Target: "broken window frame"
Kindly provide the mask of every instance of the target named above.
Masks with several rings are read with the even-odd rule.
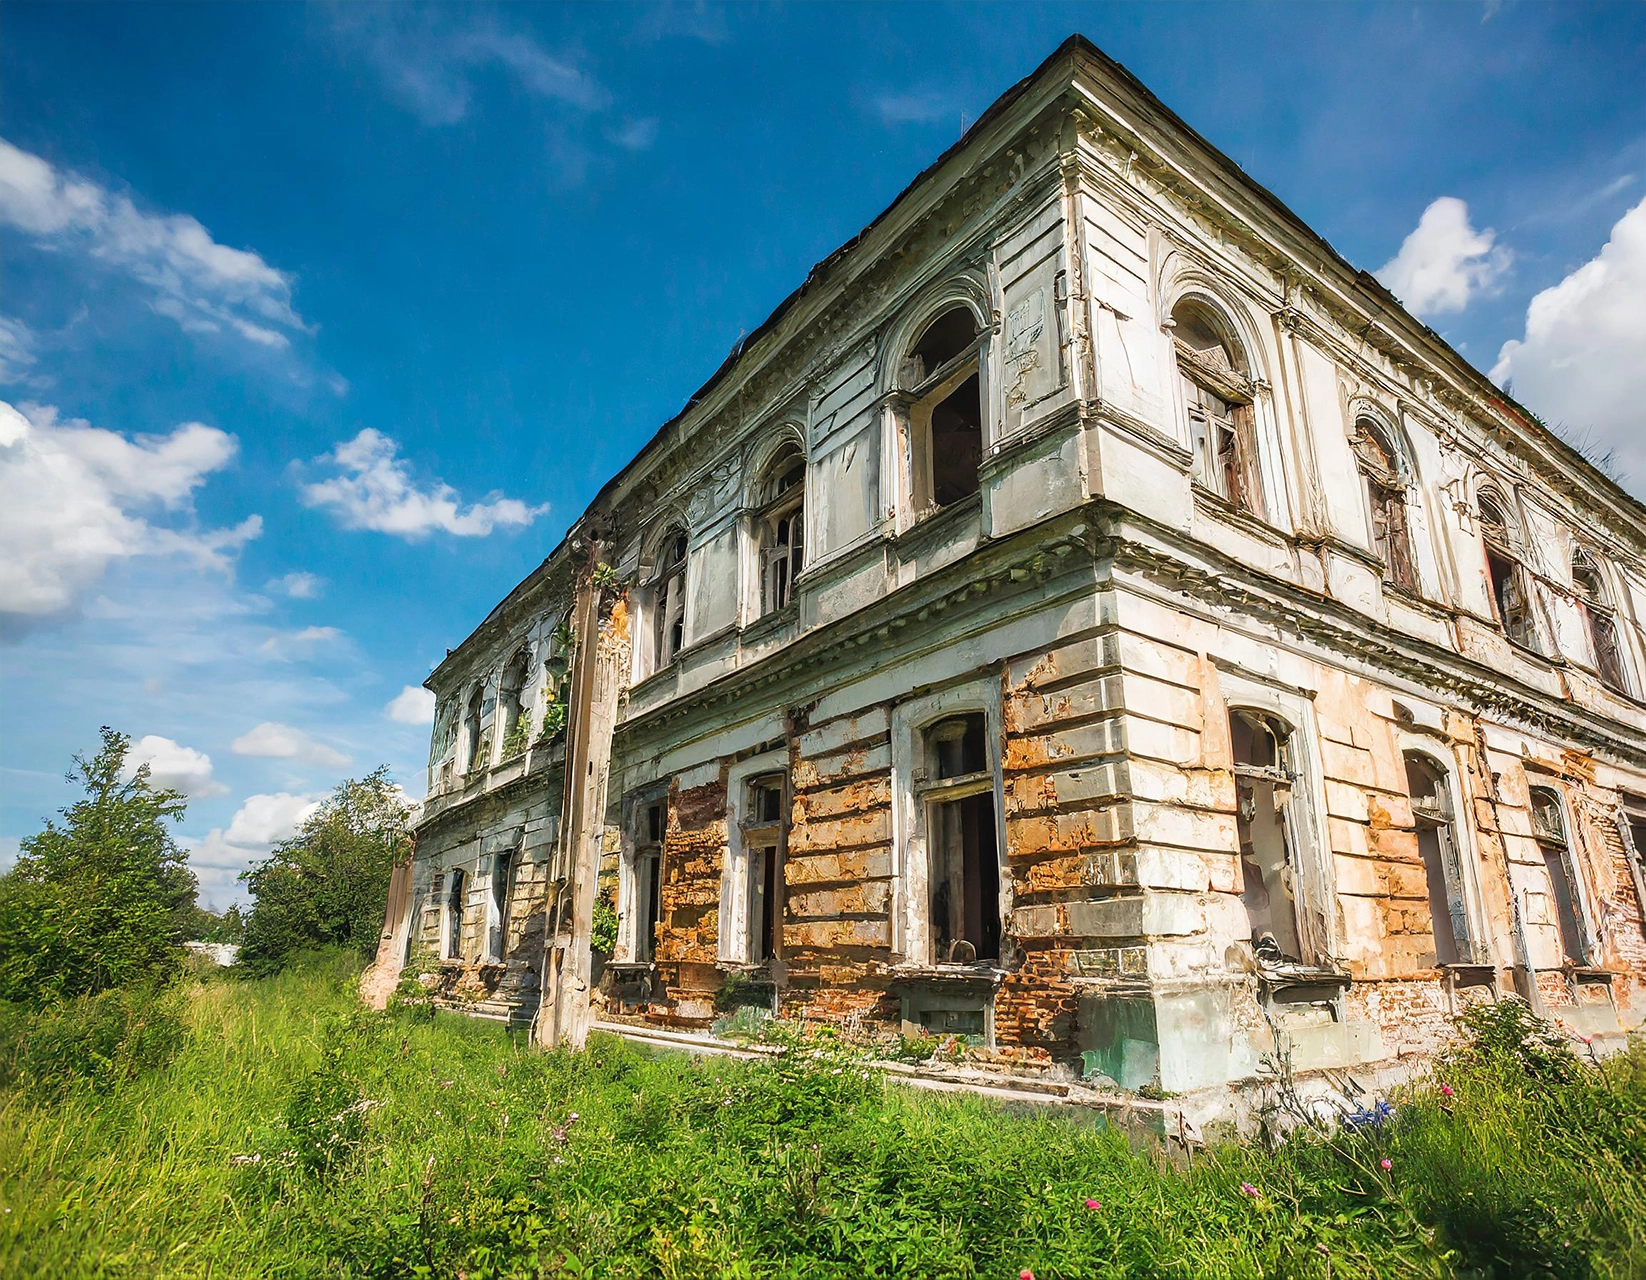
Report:
[[[743,866],[741,892],[742,919],[738,927],[742,943],[742,955],[735,958],[749,964],[762,965],[780,956],[784,898],[783,870],[786,845],[789,798],[786,773],[775,771],[747,777],[742,784],[744,802],[739,820],[740,847]]]
[[[1567,808],[1559,790],[1549,785],[1532,785],[1529,789],[1528,801],[1533,837],[1539,847],[1550,883],[1550,896],[1555,909],[1555,924],[1564,966],[1583,967],[1590,963],[1591,953],[1585,900],[1572,846]]]
[[[519,859],[517,850],[509,849],[493,854],[488,888],[487,955],[490,963],[502,963],[506,962],[510,907]]]
[[[1300,837],[1294,806],[1301,779],[1296,766],[1295,726],[1266,708],[1230,704],[1231,773],[1236,783],[1237,850],[1241,871],[1241,901],[1251,919],[1258,886],[1263,890],[1263,906],[1270,928],[1264,931],[1256,919],[1252,919],[1251,942],[1260,959],[1279,960],[1297,964],[1314,964],[1317,958],[1305,927],[1303,908],[1306,874],[1302,868]],[[1257,862],[1255,841],[1240,838],[1241,832],[1251,835],[1257,814],[1258,790],[1262,785],[1271,788],[1275,824],[1279,831],[1281,859],[1272,876],[1264,874],[1261,862]],[[1247,720],[1253,734],[1264,732],[1273,743],[1275,763],[1266,765],[1234,759],[1235,718]],[[1277,922],[1275,908],[1277,900],[1290,905],[1288,912]],[[1262,944],[1265,935],[1275,943],[1271,951]],[[1277,923],[1284,923],[1286,937],[1274,927]],[[1247,845],[1252,844],[1253,856],[1247,857]],[[1250,883],[1255,870],[1258,884]]]
[[[806,461],[798,445],[788,445],[768,465],[760,490],[763,505],[754,517],[757,534],[759,590],[759,615],[765,616],[787,607],[794,598],[795,582],[804,569]]]
[[[1597,559],[1580,547],[1573,552],[1572,573],[1577,605],[1584,622],[1594,668],[1602,683],[1619,692],[1629,693],[1625,662],[1615,615]]]
[[[502,750],[506,750],[516,741],[516,729],[526,712],[525,689],[530,680],[532,672],[529,646],[522,644],[516,649],[502,669],[499,680],[498,713],[500,717],[498,735]]]
[[[1613,815],[1636,893],[1636,903],[1639,914],[1638,921],[1642,934],[1646,937],[1646,797],[1623,793],[1620,798],[1621,803]]]
[[[654,964],[662,915],[662,874],[668,822],[668,800],[666,794],[636,801],[632,822],[632,846],[628,863],[627,908],[633,922],[627,937],[628,961],[639,964]]]
[[[1534,652],[1542,652],[1535,621],[1530,581],[1515,545],[1516,537],[1506,501],[1495,490],[1483,489],[1476,494],[1476,513],[1479,522],[1493,616],[1500,630],[1513,642]]]
[[[1436,966],[1477,963],[1481,949],[1475,937],[1461,847],[1458,836],[1451,772],[1444,764],[1425,751],[1407,750],[1402,753],[1408,781],[1408,793],[1420,854],[1424,862],[1430,912],[1434,924]],[[1414,768],[1425,774],[1432,785],[1427,797],[1420,798],[1412,786]],[[1435,837],[1434,867],[1422,846],[1424,832],[1431,832]],[[1446,930],[1444,937],[1439,930],[1443,922]],[[1442,948],[1443,940],[1450,943],[1449,948]]]
[[[481,758],[484,753],[481,732],[481,724],[483,717],[483,684],[477,683],[472,691],[467,703],[464,725],[465,743],[465,773],[472,773],[486,765]]]
[[[980,325],[971,307],[959,301],[939,311],[923,324],[904,361],[900,378],[907,401],[911,472],[911,506],[917,518],[967,501],[981,491],[980,467],[987,454],[991,435],[983,375],[991,332],[986,325]],[[976,379],[977,469],[968,471],[958,491],[939,499],[933,417],[971,381]],[[956,313],[964,313],[973,328],[973,338],[929,370],[919,349],[937,326]]]
[[[1218,341],[1223,359],[1213,359],[1173,332],[1173,354],[1187,423],[1192,482],[1241,511],[1265,521],[1268,517],[1255,413],[1256,387],[1244,365],[1244,355],[1219,315],[1197,299],[1184,299],[1174,309],[1169,327],[1175,330],[1193,324]]]
[[[1005,943],[1002,905],[1007,899],[999,826],[998,762],[986,709],[954,709],[927,723],[917,732],[923,770],[914,780],[913,793],[923,821],[926,869],[925,902],[920,906],[925,920],[927,962],[935,966],[997,967],[1002,964]],[[939,736],[949,726],[961,726],[961,751],[965,751],[965,736],[974,724],[979,729],[981,755],[973,767],[945,776],[942,752],[947,735]],[[964,824],[969,818],[974,824],[977,889],[977,938],[969,938],[966,918],[972,911],[965,889],[967,855]],[[954,887],[954,868],[941,884],[938,871],[958,857],[961,892],[944,900],[945,921],[939,923],[939,898],[944,887]],[[975,806],[980,812],[969,814],[963,805],[984,796],[988,804]],[[956,959],[961,943],[971,945],[971,958]],[[939,847],[945,837],[960,847],[945,853]]]
[[[686,599],[689,553],[688,535],[683,527],[673,526],[659,542],[658,563],[651,589],[653,636],[653,673],[665,670],[685,647]]]
[[[466,875],[463,868],[453,868],[446,873],[446,883],[442,905],[442,960],[462,962],[462,929],[466,906]]]
[[[1382,564],[1384,583],[1415,594],[1419,585],[1411,545],[1408,503],[1409,482],[1402,453],[1389,427],[1372,414],[1363,411],[1355,416],[1350,442],[1363,483],[1368,513],[1372,548]]]

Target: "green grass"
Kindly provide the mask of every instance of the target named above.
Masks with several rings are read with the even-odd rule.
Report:
[[[499,1028],[451,1016],[369,1015],[353,1010],[345,972],[334,965],[256,982],[198,982],[168,997],[185,1022],[180,1048],[166,1065],[127,1065],[106,1052],[64,1087],[15,1036],[8,1049],[14,1081],[0,1097],[0,1276],[160,1276],[683,1276],[954,1277],[1239,1276],[1646,1275],[1646,1051],[1559,1078],[1531,1079],[1512,1056],[1481,1054],[1446,1069],[1450,1101],[1426,1083],[1375,1133],[1293,1142],[1278,1153],[1236,1146],[1199,1156],[1187,1170],[1133,1147],[1093,1118],[905,1091],[839,1056],[811,1066],[649,1056],[607,1038],[580,1054],[535,1054]]]

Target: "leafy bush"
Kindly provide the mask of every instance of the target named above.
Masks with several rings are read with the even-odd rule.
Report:
[[[23,840],[15,868],[0,877],[0,998],[38,1008],[54,1001],[162,979],[174,973],[182,956],[181,944],[194,921],[196,882],[165,824],[181,820],[185,807],[181,792],[152,788],[146,763],[128,774],[126,760],[131,739],[105,726],[100,751],[90,759],[77,755],[70,776],[84,784],[85,797],[62,811],[63,825],[48,821],[43,832]]]
[[[343,1173],[365,1146],[369,1111],[377,1104],[365,1096],[358,1076],[351,1068],[352,1058],[367,1045],[376,1024],[358,1011],[351,1016],[336,1018],[327,1025],[319,1063],[294,1084],[283,1117],[290,1144],[289,1151],[298,1168],[317,1176],[334,1176]]]
[[[1487,1068],[1516,1069],[1535,1080],[1570,1083],[1580,1078],[1583,1068],[1566,1037],[1557,1027],[1535,1015],[1526,1001],[1515,996],[1473,1005],[1457,1020],[1467,1039],[1459,1052],[1453,1054],[1453,1061],[1476,1062]]]
[[[276,845],[268,859],[242,874],[255,900],[246,924],[239,965],[251,977],[276,973],[302,951],[337,946],[369,956],[379,944],[392,866],[409,852],[408,808],[398,788],[389,782],[385,765],[360,780],[344,780],[293,837]]]

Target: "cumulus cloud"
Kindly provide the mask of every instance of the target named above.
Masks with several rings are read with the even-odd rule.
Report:
[[[213,779],[213,765],[209,755],[182,745],[169,738],[156,735],[147,735],[132,743],[126,759],[125,777],[133,778],[142,764],[149,765],[151,784],[157,788],[177,790],[197,799],[228,792],[228,788]]]
[[[1491,285],[1508,267],[1513,257],[1508,249],[1495,243],[1494,230],[1476,231],[1470,224],[1466,202],[1454,197],[1440,197],[1424,210],[1417,227],[1407,236],[1398,253],[1374,274],[1415,314],[1425,317],[1464,310],[1473,294]]]
[[[427,726],[433,723],[436,704],[435,695],[427,689],[416,686],[405,686],[384,708],[385,716],[398,723],[417,726]]]
[[[179,840],[188,851],[190,865],[199,879],[202,897],[214,903],[245,894],[237,879],[240,873],[267,856],[275,843],[295,835],[304,821],[320,807],[320,796],[281,792],[248,796],[232,818],[227,829],[213,827],[204,838]]]
[[[1644,199],[1621,217],[1600,252],[1556,284],[1536,294],[1529,304],[1523,337],[1505,342],[1490,376],[1520,401],[1585,444],[1611,451],[1618,467],[1634,479],[1635,492],[1646,495],[1646,435],[1641,406],[1646,403],[1646,203]]]
[[[53,251],[76,251],[134,279],[149,292],[151,307],[193,333],[231,332],[258,346],[281,348],[306,327],[291,304],[292,279],[253,252],[219,244],[196,218],[181,214],[165,215],[141,211],[131,198],[74,173],[60,170],[46,160],[0,139],[0,221]]]
[[[371,530],[416,539],[438,530],[457,536],[486,536],[499,526],[526,526],[547,510],[547,506],[531,506],[520,500],[491,493],[486,500],[463,507],[456,490],[438,480],[420,488],[413,478],[409,464],[397,457],[397,442],[370,427],[315,461],[340,472],[332,478],[303,485],[299,495],[304,504],[330,511],[345,528]]]
[[[294,571],[277,578],[271,579],[267,584],[267,590],[278,592],[294,599],[316,599],[320,594],[325,581],[311,572],[303,571]]]
[[[206,477],[228,465],[237,448],[233,436],[199,423],[182,424],[167,435],[127,437],[77,420],[60,421],[54,409],[26,404],[18,408],[0,400],[0,626],[60,614],[72,608],[86,590],[97,583],[111,560],[146,555],[182,555],[204,566],[226,567],[239,548],[261,531],[261,519],[253,515],[232,529],[201,530],[191,520],[190,497]],[[156,512],[182,513],[182,523],[156,524],[149,517]]]
[[[445,11],[392,6],[351,5],[338,9],[339,31],[357,44],[376,68],[390,97],[432,127],[455,124],[468,114],[475,79],[484,73],[503,74],[522,93],[587,112],[603,110],[610,102],[610,94],[573,54],[551,50],[529,35],[488,16],[456,24]]]
[[[231,750],[237,754],[254,757],[296,759],[330,768],[342,768],[351,763],[351,757],[317,741],[303,731],[278,722],[264,722],[231,741]]]

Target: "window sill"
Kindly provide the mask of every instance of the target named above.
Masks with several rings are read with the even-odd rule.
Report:
[[[1240,507],[1200,482],[1191,480],[1191,489],[1197,509],[1240,531],[1253,535],[1277,547],[1285,547],[1287,543],[1286,535],[1266,518]]]
[[[781,608],[761,615],[742,628],[740,638],[744,644],[756,643],[780,632],[786,627],[797,624],[800,616],[799,600],[795,599]]]
[[[970,965],[949,964],[900,966],[892,969],[893,986],[968,988],[986,986],[991,990],[999,987],[1007,975],[1004,969],[996,967],[997,962],[985,961]]]

